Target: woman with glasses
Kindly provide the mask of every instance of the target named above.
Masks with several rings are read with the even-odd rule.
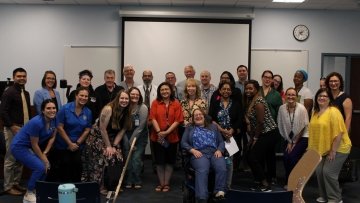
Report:
[[[223,155],[225,149],[225,145],[222,137],[218,130],[216,125],[208,122],[205,118],[205,112],[201,109],[195,109],[192,114],[191,123],[186,128],[181,141],[182,148],[191,154],[190,162],[195,171],[195,195],[199,203],[202,202],[207,202],[208,196],[208,178],[210,167],[214,169],[215,173],[215,180],[214,193],[216,198],[223,198],[226,184],[226,164]]]
[[[276,123],[279,108],[282,104],[282,99],[279,92],[271,86],[273,82],[273,78],[274,78],[272,71],[268,70],[265,70],[262,74],[262,85],[260,88],[259,93],[265,100],[271,113],[272,118]],[[273,145],[272,152],[268,153],[267,156],[266,163],[267,173],[266,171],[268,182],[275,183],[277,182],[276,173],[276,147],[277,143],[280,143],[281,137],[278,132],[277,134],[276,132],[276,143]]]
[[[308,149],[312,149],[318,152],[322,157],[322,159],[316,170],[320,198],[317,198],[317,202],[329,202],[338,203],[342,202],[341,191],[339,184],[338,177],[343,164],[350,152],[351,144],[346,126],[340,111],[335,107],[331,105],[333,100],[329,89],[319,89],[315,96],[315,102],[314,109],[309,126],[309,136]]]
[[[326,87],[330,89],[331,91],[331,96],[333,100],[333,104],[339,109],[344,119],[345,123],[348,133],[350,133],[351,122],[352,118],[352,101],[348,95],[343,91],[344,89],[344,82],[343,78],[340,74],[336,72],[332,72],[326,77],[325,82]]]
[[[42,88],[38,90],[36,90],[34,95],[33,102],[36,109],[37,114],[39,115],[42,113],[41,106],[42,102],[47,99],[50,99],[54,101],[57,111],[61,108],[62,105],[59,92],[55,89],[57,87],[57,83],[56,74],[52,71],[49,70],[45,72],[41,82]]]
[[[280,106],[278,115],[277,119],[278,127],[280,133],[286,142],[286,146],[283,157],[285,169],[285,173],[286,183],[292,170],[305,152],[308,145],[308,125],[309,121],[307,111],[305,107],[301,103],[296,102],[297,94],[296,90],[291,87],[286,90],[286,103]]]
[[[283,80],[281,76],[277,74],[276,73],[273,77],[273,81],[272,86],[277,92],[279,92],[280,95],[282,99],[282,103],[285,103],[286,97],[284,90],[283,84]]]
[[[142,189],[142,184],[141,173],[143,166],[142,156],[144,152],[147,143],[148,129],[147,125],[149,112],[147,106],[143,103],[143,99],[139,89],[136,87],[131,87],[128,91],[130,98],[130,106],[129,108],[130,112],[131,128],[127,129],[126,134],[123,140],[124,146],[125,155],[128,156],[130,147],[136,137],[135,148],[129,161],[126,173],[127,174],[126,183],[125,187],[128,189],[132,188],[137,189]]]

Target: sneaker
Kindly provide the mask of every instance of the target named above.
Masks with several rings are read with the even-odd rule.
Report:
[[[317,202],[321,203],[325,203],[328,201],[326,199],[322,197],[318,197],[316,200]]]
[[[36,203],[36,196],[34,192],[29,191],[28,190],[24,196],[23,201],[25,202]]]
[[[271,192],[272,191],[271,186],[269,186],[261,185],[260,188],[261,191],[264,192]]]
[[[223,191],[218,191],[215,196],[217,198],[224,198],[225,194]]]

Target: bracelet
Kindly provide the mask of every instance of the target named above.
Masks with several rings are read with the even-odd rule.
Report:
[[[81,144],[81,142],[80,144],[77,140],[76,143],[79,147]]]

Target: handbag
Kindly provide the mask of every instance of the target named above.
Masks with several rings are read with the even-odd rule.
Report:
[[[353,174],[353,169],[354,171],[356,167],[354,167],[353,161],[348,157],[345,161],[339,174],[339,179],[338,177],[339,182],[343,182],[341,183],[348,182],[352,182],[356,181],[357,177],[354,177]]]

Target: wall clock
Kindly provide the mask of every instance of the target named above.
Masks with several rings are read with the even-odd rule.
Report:
[[[293,36],[294,36],[296,40],[300,41],[304,41],[308,39],[310,32],[309,34],[309,30],[307,26],[303,25],[299,25],[295,26],[295,27],[293,31]]]

